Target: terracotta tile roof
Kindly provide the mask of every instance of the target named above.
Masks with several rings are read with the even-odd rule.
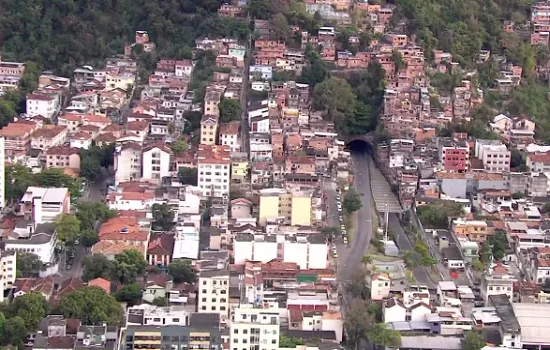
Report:
[[[79,278],[75,277],[71,277],[71,278],[64,280],[61,284],[59,288],[59,290],[56,294],[56,299],[58,299],[63,296],[71,293],[84,286],[85,286],[84,282]]]
[[[92,248],[92,253],[95,254],[113,255],[117,255],[127,250],[135,250],[144,255],[144,247],[140,246],[133,245],[130,243],[121,241],[117,243],[110,241],[105,241],[103,242],[99,242],[95,244]]]
[[[102,142],[112,143],[116,142],[117,138],[113,133],[109,132],[107,133],[101,134],[95,138],[95,141]]]
[[[175,242],[175,238],[174,235],[162,233],[163,234],[152,234],[149,241],[147,255],[167,255],[172,256],[174,246]]]
[[[63,120],[79,122],[82,120],[83,116],[84,115],[79,114],[75,114],[69,113],[70,114],[65,114],[59,117],[59,119],[63,119]]]
[[[533,162],[546,164],[550,164],[550,152],[545,152],[547,153],[539,153],[531,154],[528,156],[530,161]]]
[[[147,121],[133,121],[128,123],[127,124],[127,130],[138,131],[142,131],[148,128],[149,128],[149,122]]]
[[[88,282],[88,286],[94,286],[102,289],[105,290],[106,293],[109,294],[111,293],[111,282],[103,278],[99,277]]]
[[[23,136],[24,135],[31,132],[36,126],[36,124],[11,123],[1,129],[0,132],[0,136],[9,137]]]
[[[240,126],[240,121],[233,121],[228,123],[224,123],[220,125],[220,134],[227,135],[238,135],[239,130]]]
[[[295,164],[305,164],[314,165],[315,163],[315,161],[306,156],[298,156],[292,155],[287,157],[287,161],[292,163]]]
[[[148,237],[148,229],[140,227],[137,218],[133,217],[119,217],[113,218],[102,224],[99,230],[99,237],[100,241],[118,240],[131,241],[147,241]]]
[[[246,204],[251,206],[252,204],[253,203],[249,200],[245,198],[237,198],[230,201],[231,205],[233,205],[241,203]]]
[[[56,98],[47,95],[41,94],[27,94],[26,99],[29,100],[34,100],[47,101],[51,101],[55,99]]]
[[[95,133],[93,132],[99,132],[101,129],[97,126],[89,124],[88,125],[84,125],[80,127],[80,130],[83,131]]]
[[[172,151],[169,145],[165,142],[153,142],[155,143],[151,143],[145,146],[142,151],[144,153],[154,149],[157,148],[162,151],[169,154],[172,154]]]
[[[80,140],[90,140],[92,137],[90,133],[81,130],[72,136],[71,139]]]
[[[203,124],[203,123],[210,124],[217,124],[219,119],[219,117],[215,115],[206,114],[202,116],[201,119],[200,123]]]
[[[286,145],[289,147],[294,147],[294,148],[303,146],[302,145],[302,139],[300,135],[288,135],[286,141]]]
[[[231,164],[230,147],[225,145],[222,146],[218,145],[199,145],[197,154],[199,163],[214,164]]]
[[[154,193],[141,191],[137,192],[129,191],[125,191],[121,192],[115,193],[110,193],[108,196],[108,200],[112,202],[117,200],[118,199],[130,201],[144,201],[153,199],[155,197]]]
[[[303,313],[304,311],[300,309],[289,309],[289,314],[290,322],[302,322],[303,320]]]
[[[66,131],[67,128],[64,126],[47,125],[43,127],[34,131],[32,135],[30,136],[33,138],[53,138],[63,132]]]
[[[85,122],[94,123],[100,123],[109,124],[111,123],[110,119],[104,116],[92,114],[88,114],[90,115],[86,115],[84,119]]]
[[[54,146],[49,148],[46,152],[47,155],[62,155],[66,156],[70,155],[77,154],[79,153],[79,149],[74,147],[64,146]]]
[[[157,285],[159,286],[166,287],[167,284],[171,279],[170,275],[160,273],[158,274],[151,274],[147,276],[147,280],[146,287],[149,287]]]
[[[118,124],[109,124],[103,129],[101,130],[104,132],[111,132],[122,131],[124,127]]]
[[[47,348],[50,349],[73,349],[75,344],[76,338],[73,336],[53,336],[47,338]]]

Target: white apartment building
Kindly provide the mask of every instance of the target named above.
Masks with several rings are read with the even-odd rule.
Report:
[[[239,152],[240,150],[239,138],[238,138],[240,122],[238,121],[233,121],[233,122],[222,124],[220,126],[220,135],[219,139],[221,145],[229,146],[232,152]]]
[[[28,94],[26,97],[26,113],[28,117],[34,117],[40,115],[48,119],[52,119],[59,111],[59,101],[58,97],[53,96],[44,94]]]
[[[137,180],[141,179],[141,163],[142,147],[138,143],[132,142],[128,142],[121,146],[117,146],[115,150],[114,162],[115,176],[115,184],[117,185],[122,182]]]
[[[139,325],[148,326],[171,326],[175,325],[180,326],[185,326],[189,325],[190,315],[189,309],[184,306],[172,306],[162,307],[146,304],[142,304],[128,308],[126,316],[126,324],[129,326],[141,326]]]
[[[15,251],[2,251],[0,254],[0,265],[2,269],[2,273],[0,277],[0,302],[4,302],[4,290],[11,289],[16,279],[16,261],[17,255]]]
[[[229,288],[230,272],[227,270],[216,270],[214,271],[201,271],[199,278],[199,283],[198,287],[199,291],[198,298],[198,313],[219,313],[221,322],[226,324],[228,322],[229,312]]]
[[[4,137],[0,137],[0,208],[4,208],[5,204],[5,160],[6,156],[5,151],[5,139]]]
[[[511,302],[513,299],[513,288],[514,282],[517,282],[517,280],[514,276],[503,271],[499,271],[498,267],[495,268],[485,273],[482,279],[481,288],[481,293],[486,305],[488,305],[488,301],[490,296],[495,295],[506,295]]]
[[[143,179],[152,180],[156,181],[160,183],[164,177],[170,176],[170,163],[172,151],[171,150],[166,143],[159,143],[147,146],[143,149],[142,160],[142,168],[143,170],[142,175]]]
[[[324,269],[328,267],[328,247],[325,236],[314,234],[306,236],[300,236],[286,237],[283,235],[264,235],[240,234],[235,237],[233,244],[234,260],[234,264],[239,265],[244,265],[247,260],[258,261],[266,263],[274,259],[283,259],[284,262],[293,262],[297,264],[301,270],[314,269]],[[279,248],[281,245],[283,248],[282,255]]]
[[[475,154],[482,162],[485,170],[492,172],[501,172],[510,170],[511,153],[506,146],[499,141],[493,140],[476,140],[475,150]]]
[[[29,186],[20,201],[20,213],[23,213],[26,217],[30,217],[37,224],[49,222],[54,222],[60,214],[68,213],[70,209],[70,195],[67,188],[53,188],[37,187]]]
[[[200,187],[202,199],[205,199],[209,197],[225,197],[229,196],[230,170],[231,159],[229,146],[209,145],[199,145],[197,154],[198,156],[198,187]]]
[[[230,335],[230,349],[237,350],[261,349],[264,350],[278,350],[279,346],[280,326],[280,317],[277,310],[248,307],[237,307],[234,313],[234,320],[231,324]]]

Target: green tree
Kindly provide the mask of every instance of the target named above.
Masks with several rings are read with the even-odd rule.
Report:
[[[77,204],[77,211],[76,216],[80,223],[82,230],[93,230],[97,221],[102,223],[116,216],[116,211],[109,209],[105,203],[101,202],[82,201]]]
[[[242,112],[241,107],[240,101],[236,99],[223,99],[219,104],[220,118],[220,122],[225,123],[235,120],[240,120]]]
[[[361,263],[365,264],[366,265],[372,264],[373,260],[372,256],[367,254],[365,255],[363,255],[361,259]]]
[[[80,176],[85,178],[91,181],[94,182],[101,173],[101,166],[100,162],[97,158],[89,157],[83,157],[80,164]]]
[[[109,279],[115,274],[115,270],[114,263],[110,260],[103,254],[94,254],[85,256],[82,260],[83,271],[82,276],[82,280],[86,282],[96,278],[101,277],[105,279]]]
[[[108,295],[103,289],[95,287],[82,287],[72,293],[62,296],[60,302],[59,309],[65,317],[80,319],[83,324],[93,325],[97,325],[104,322],[110,325],[119,325],[123,316],[123,311],[120,305],[113,296]]]
[[[328,119],[334,121],[335,125],[342,123],[353,114],[353,108],[356,98],[352,88],[346,80],[340,78],[332,77],[327,80],[315,86],[312,97],[312,106],[315,110],[324,112]]]
[[[406,67],[406,63],[403,59],[403,57],[401,53],[397,50],[394,50],[392,53],[392,60],[395,66],[395,70],[398,71]]]
[[[344,323],[344,327],[346,331],[350,345],[356,348],[360,344],[361,340],[367,337],[367,333],[374,326],[374,316],[369,311],[369,303],[363,300],[354,299],[350,302]]]
[[[305,343],[302,339],[294,337],[288,337],[282,334],[279,337],[279,347],[282,348],[295,348],[299,345],[305,345]]]
[[[291,30],[288,22],[286,17],[281,12],[270,19],[270,25],[272,29],[272,34],[274,39],[280,41],[287,42],[291,34]]]
[[[17,252],[16,263],[17,272],[16,274],[18,278],[21,277],[23,278],[28,277],[37,277],[43,265],[38,255],[33,253],[23,252]]]
[[[167,203],[162,204],[153,204],[152,210],[153,218],[153,227],[157,230],[169,231],[174,225],[174,213]]]
[[[115,262],[114,264],[116,273],[122,283],[132,283],[136,280],[137,276],[142,275],[145,271],[147,264],[141,253],[138,250],[131,249],[125,250],[121,253],[115,256]]]
[[[389,346],[398,347],[400,344],[401,336],[399,331],[391,329],[389,329],[385,323],[376,323],[372,329],[367,332],[367,337],[370,343],[380,346],[385,348]]]
[[[486,346],[487,345],[483,338],[483,336],[480,332],[470,331],[465,334],[463,341],[462,339],[461,349],[464,350],[479,350]]]
[[[509,245],[506,232],[502,230],[497,230],[494,235],[490,236],[487,242],[490,246],[493,257],[498,260],[502,259],[505,256],[505,252]]]
[[[345,211],[349,213],[352,213],[358,210],[362,207],[361,199],[359,195],[355,190],[354,188],[351,188],[345,193],[342,204],[342,205]]]
[[[33,174],[31,169],[18,163],[5,167],[5,185],[6,199],[11,201],[18,200],[23,196],[27,188],[28,187],[36,184],[35,178]]]
[[[25,321],[22,317],[18,316],[14,316],[8,320],[5,324],[4,330],[1,341],[5,345],[17,345],[19,349],[19,345],[23,349],[24,347],[23,343],[28,334],[28,331],[26,327]]]
[[[473,258],[471,265],[475,272],[482,272],[484,271],[486,267],[485,265],[480,259],[476,258],[474,260]]]
[[[340,228],[336,227],[323,227],[320,232],[326,237],[327,237],[330,242],[332,242],[335,236],[336,236],[341,233]]]
[[[462,215],[463,211],[463,207],[461,204],[449,201],[436,201],[424,206],[417,207],[417,213],[419,218],[425,227],[438,228],[447,228],[448,224],[449,217],[456,217]]]
[[[306,52],[307,65],[303,67],[302,72],[297,82],[309,84],[310,88],[314,87],[318,84],[326,80],[330,77],[330,71],[326,64],[322,59],[318,53],[308,46]]]
[[[23,319],[27,330],[36,330],[42,318],[46,316],[48,312],[48,303],[42,294],[38,292],[31,292],[15,298],[12,304],[10,304],[10,314],[14,316],[18,316]]]
[[[73,245],[77,237],[80,232],[80,222],[75,215],[67,214],[61,214],[56,223],[57,235],[59,240],[66,243],[68,245]]]
[[[164,306],[168,306],[168,299],[165,297],[158,297],[154,299],[152,303],[153,305],[161,307]]]
[[[352,296],[354,298],[366,300],[370,298],[370,290],[366,282],[366,271],[363,269],[358,269],[353,273],[351,281],[348,283],[347,288],[348,291]]]
[[[198,172],[196,168],[193,168],[183,167],[179,169],[178,174],[179,180],[181,184],[188,185],[197,186],[198,177]]]
[[[83,230],[80,235],[80,240],[82,244],[86,247],[91,247],[99,241],[99,237],[97,232],[93,230]]]
[[[183,139],[177,139],[171,144],[171,148],[172,152],[176,155],[180,155],[188,149],[188,145],[186,141]]]
[[[63,173],[62,169],[54,168],[49,168],[43,170],[35,176],[36,185],[44,187],[66,187],[72,196],[78,196],[80,191],[79,188],[81,183],[81,179],[75,179],[70,176]]]
[[[194,283],[196,280],[196,273],[188,260],[179,259],[173,261],[169,264],[167,269],[170,276],[172,276],[174,283],[179,283],[183,282],[190,283]]]
[[[125,285],[119,290],[114,295],[117,301],[122,302],[126,302],[132,305],[136,304],[142,297],[143,291],[141,287],[136,282],[131,284]]]

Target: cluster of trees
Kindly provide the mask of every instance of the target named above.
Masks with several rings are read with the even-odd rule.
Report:
[[[157,203],[152,206],[153,222],[152,226],[154,230],[169,231],[175,224],[174,220],[175,214],[167,203],[159,204]]]
[[[49,306],[43,295],[37,292],[31,292],[22,296],[15,298],[11,304],[2,306],[0,313],[0,344],[4,346],[9,345],[14,345],[24,347],[24,342],[25,338],[29,332],[33,332],[37,330],[40,320],[48,314]]]
[[[98,240],[98,232],[95,230],[96,226],[116,216],[116,211],[109,209],[106,204],[99,202],[80,202],[77,206],[77,210],[76,214],[64,214],[60,215],[56,223],[58,236],[59,240],[67,246],[73,247],[77,239],[81,240],[83,245],[87,247],[93,246]]]
[[[419,241],[415,243],[413,250],[408,250],[404,251],[402,257],[405,264],[408,269],[411,270],[418,266],[429,267],[431,268],[437,265],[437,260],[434,259],[430,253],[428,247],[424,241]]]
[[[505,252],[509,245],[506,232],[502,230],[497,230],[494,235],[491,235],[483,245],[480,254],[481,258],[484,263],[489,263],[491,260],[491,256],[495,259],[500,260],[505,256]]]
[[[155,42],[157,47],[156,57],[184,58],[190,50],[185,49],[194,47],[194,40],[200,36],[217,37],[247,37],[250,32],[246,20],[220,17],[216,14],[221,2],[214,0],[181,0],[156,1],[136,0],[117,0],[98,2],[91,2],[84,0],[29,0],[23,8],[17,0],[7,0],[2,5],[3,12],[0,16],[0,30],[2,34],[3,58],[7,60],[31,60],[48,69],[52,69],[68,77],[75,65],[88,64],[95,65],[106,57],[122,52],[124,45],[133,42],[136,28],[144,28],[148,30],[151,40]]]
[[[378,63],[371,63],[367,69],[359,72],[348,73],[342,78],[330,76],[330,70],[316,68],[315,65],[321,65],[325,62],[318,63],[314,60],[304,70],[301,78],[314,87],[312,97],[312,109],[323,112],[326,118],[334,122],[338,132],[346,135],[355,134],[364,134],[375,130],[377,126],[377,120],[383,100],[384,86],[384,71]]]
[[[220,117],[220,122],[225,123],[237,120],[241,120],[241,116],[242,112],[241,105],[240,101],[235,99],[224,99],[219,103]]]
[[[360,209],[362,206],[360,195],[357,192],[353,187],[349,187],[351,188],[345,193],[342,203],[342,206],[344,210],[348,213],[352,213]]]
[[[110,166],[114,165],[114,153],[115,147],[114,143],[109,145],[105,145],[101,147],[93,146],[88,149],[81,149],[79,153],[81,159],[80,168],[80,176],[85,178],[93,182],[101,175],[101,169],[110,167]]]
[[[425,227],[434,228],[447,228],[449,223],[449,217],[456,217],[463,214],[463,206],[456,202],[440,200],[441,201],[435,201],[423,206],[417,207],[416,211],[420,220]]]
[[[183,167],[178,170],[178,177],[181,184],[188,185],[197,186],[198,180],[198,169],[194,168]]]
[[[83,324],[96,325],[103,323],[111,325],[119,325],[123,318],[124,312],[115,297],[107,294],[103,289],[96,287],[82,287],[75,291],[62,297],[59,306],[59,310],[65,317],[79,319]]]
[[[136,250],[126,250],[120,254],[116,255],[114,260],[109,260],[106,256],[99,254],[84,257],[82,262],[83,268],[82,280],[87,281],[100,277],[112,281],[120,282],[122,286],[114,295],[116,300],[134,304],[140,300],[142,296],[142,287],[137,282],[138,276],[143,276],[146,270],[147,263],[141,254]],[[188,260],[176,260],[168,265],[168,273],[176,284],[181,282],[192,283],[196,281],[196,273]]]
[[[31,169],[20,164],[16,164],[6,167],[5,172],[6,186],[5,184],[6,198],[9,201],[16,201],[21,198],[28,186],[59,187],[67,187],[72,197],[78,197],[80,194],[80,188],[82,184],[82,179],[72,177],[63,173],[61,169],[53,168],[45,169],[41,172],[35,175],[31,170]]]

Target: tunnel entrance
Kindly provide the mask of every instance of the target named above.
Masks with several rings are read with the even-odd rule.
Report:
[[[372,156],[373,154],[373,148],[371,144],[366,141],[362,140],[352,140],[346,144],[347,149],[352,153],[360,153],[358,154],[366,153]]]

